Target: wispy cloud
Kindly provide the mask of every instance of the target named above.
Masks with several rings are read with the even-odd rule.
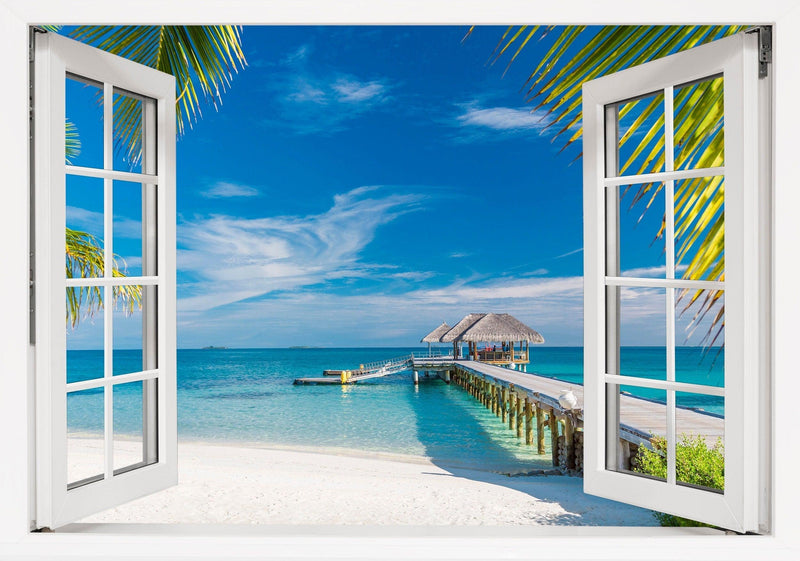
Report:
[[[104,214],[79,207],[71,206],[66,206],[66,218],[68,226],[102,237],[104,228]],[[114,236],[117,237],[133,239],[141,238],[142,232],[142,226],[141,221],[117,215],[115,214],[113,224]]]
[[[322,214],[303,216],[285,216],[251,219],[222,216],[199,217],[181,224],[179,231],[178,265],[180,271],[193,279],[182,284],[181,293],[187,295],[178,303],[183,310],[202,310],[278,291],[287,291],[322,283],[331,279],[360,278],[392,267],[387,265],[363,263],[359,254],[373,239],[377,229],[404,214],[421,209],[420,202],[426,197],[415,193],[393,194],[380,187],[360,187],[334,197],[332,207]]]
[[[582,328],[582,280],[579,276],[507,282],[502,280],[487,281],[473,280],[458,281],[435,289],[414,289],[397,294],[375,293],[341,293],[307,288],[256,301],[232,304],[223,309],[204,312],[184,311],[180,317],[180,332],[186,346],[210,344],[200,336],[211,331],[232,335],[229,344],[243,346],[268,343],[275,346],[298,344],[345,346],[359,340],[364,345],[384,345],[403,340],[413,343],[443,320],[454,323],[469,312],[509,312],[542,333],[549,343],[581,345]]]
[[[457,117],[457,121],[463,126],[488,128],[498,131],[515,131],[535,129],[541,130],[549,123],[542,118],[546,115],[523,108],[495,107],[483,108],[472,105],[464,107],[464,112]]]
[[[370,102],[383,99],[388,89],[387,85],[378,81],[363,82],[350,78],[340,78],[332,84],[332,88],[338,95],[338,101],[345,103],[355,103]]]
[[[200,195],[206,198],[222,198],[249,197],[260,196],[260,191],[256,188],[249,186],[229,182],[221,181],[216,183],[208,189],[200,192]]]
[[[583,251],[582,247],[559,255],[553,258],[554,259],[559,259],[579,253]]]
[[[289,129],[298,134],[330,134],[344,129],[348,123],[365,113],[376,109],[386,104],[395,85],[385,77],[375,76],[367,78],[336,68],[321,68],[311,60],[312,49],[307,45],[303,45],[285,57],[276,68],[271,69],[267,86],[272,98],[271,104],[276,110],[273,115],[266,123],[271,126],[279,126]]]

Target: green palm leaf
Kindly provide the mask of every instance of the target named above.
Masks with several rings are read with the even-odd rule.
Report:
[[[67,118],[65,121],[65,158],[67,164],[71,164],[73,159],[79,155],[81,150],[81,143],[78,130],[76,125]]]
[[[72,36],[91,45],[176,76],[177,124],[180,135],[201,116],[200,101],[213,103],[215,109],[221,102],[221,95],[230,85],[233,73],[246,64],[240,41],[240,28],[233,26],[122,26],[81,26],[72,31]],[[66,228],[66,278],[102,277],[104,273],[104,253],[98,240],[92,235]],[[129,161],[139,160],[141,153],[141,107],[137,100],[124,96],[114,96],[115,148],[125,151]],[[103,289],[99,287],[72,287],[67,290],[67,322],[75,328],[82,317],[89,317],[103,309]],[[137,286],[118,286],[113,291],[113,306],[129,313],[141,308],[142,290]],[[65,134],[65,157],[68,164],[80,153],[80,141],[76,126],[67,120]],[[127,273],[124,260],[114,255],[112,273],[113,277],[124,277]],[[48,31],[57,32],[61,26],[44,26]]]
[[[66,228],[66,278],[97,278],[104,276],[104,252],[98,240],[90,234]],[[66,298],[66,320],[75,329],[82,318],[90,317],[104,308],[103,287],[68,287]],[[140,286],[116,286],[113,292],[113,305],[115,309],[120,309],[129,314],[141,308],[142,291]],[[125,277],[127,272],[124,261],[116,255],[113,261],[112,276],[117,277]]]
[[[201,102],[209,103],[216,109],[221,105],[223,92],[230,86],[233,75],[247,64],[241,46],[241,28],[234,26],[80,26],[71,33],[72,37],[99,48],[170,74],[176,77],[177,115],[178,133],[183,134],[201,115]],[[114,106],[114,119],[117,124],[116,141],[118,147],[127,151],[128,158],[133,161],[138,160],[141,149],[141,124],[140,105],[133,98],[117,97]]]
[[[744,26],[607,26],[599,28],[572,26],[561,28],[559,33],[552,33],[552,28],[511,26],[506,29],[495,50],[494,62],[515,47],[509,66],[525,46],[538,32],[540,41],[550,34],[553,41],[524,84],[527,102],[538,101],[533,110],[544,109],[555,140],[570,132],[562,150],[581,137],[581,86],[586,81],[740,32]],[[676,187],[675,198],[676,267],[685,266],[683,278],[724,281],[724,182],[718,177],[690,180]],[[674,119],[675,169],[719,166],[723,164],[724,147],[722,78],[675,89]],[[636,116],[620,140],[620,151],[628,147],[626,160],[620,162],[620,170],[640,174],[664,168],[664,149],[662,96],[620,105],[620,119],[630,113]],[[699,300],[701,306],[690,320],[691,331],[714,309],[709,330],[704,339],[705,345],[714,345],[724,328],[724,311],[720,291],[684,291],[679,292],[678,301],[683,301],[682,314]],[[640,185],[631,205],[642,205],[645,213],[663,185]],[[656,238],[664,235],[663,221]]]

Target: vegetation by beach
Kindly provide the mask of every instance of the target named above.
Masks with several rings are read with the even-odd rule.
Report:
[[[676,446],[676,478],[678,482],[720,490],[724,490],[724,445],[722,439],[718,438],[715,444],[709,447],[703,437],[698,435],[681,434]],[[655,436],[651,439],[652,449],[640,446],[633,462],[633,471],[654,476],[663,479],[667,478],[666,437]],[[653,512],[656,518],[662,526],[708,526],[696,521],[660,512]]]

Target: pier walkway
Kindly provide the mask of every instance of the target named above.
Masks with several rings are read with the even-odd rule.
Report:
[[[529,445],[534,445],[534,426],[539,454],[546,454],[545,433],[549,431],[553,464],[567,471],[582,471],[583,425],[584,394],[582,385],[472,360],[455,359],[451,356],[430,356],[425,353],[421,356],[411,355],[364,365],[354,370],[326,370],[322,378],[297,378],[294,384],[348,384],[413,370],[415,385],[418,380],[418,371],[435,372],[448,383],[452,382],[460,386],[492,412]],[[618,438],[620,442],[618,464],[621,469],[631,469],[631,458],[635,456],[639,446],[651,447],[651,437],[666,435],[667,415],[665,403],[633,396],[624,392],[620,394]],[[724,437],[724,418],[701,410],[676,407],[675,418],[677,434],[687,433],[704,437],[709,446],[713,446],[719,437]],[[569,389],[578,401],[569,409],[560,406],[559,396]]]
[[[577,403],[573,409],[577,419],[582,422],[584,397],[582,385],[474,361],[445,359],[414,359],[414,368],[419,370],[453,367],[459,368],[493,382],[503,387],[513,387],[517,393],[527,394],[529,398],[555,408],[558,413],[563,411],[557,399],[564,390],[570,389],[577,398]],[[620,437],[638,445],[650,439],[653,434],[666,436],[666,409],[664,403],[624,394],[620,395]],[[691,409],[678,407],[676,411],[676,426],[679,432],[689,432],[703,436],[710,445],[714,444],[718,437],[724,437],[724,419],[716,415]]]

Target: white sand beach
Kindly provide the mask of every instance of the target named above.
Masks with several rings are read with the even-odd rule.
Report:
[[[551,475],[511,477],[482,471],[448,468],[421,457],[330,450],[320,451],[253,447],[182,442],[179,446],[179,485],[82,520],[88,522],[366,525],[554,525],[653,526],[656,522],[650,511],[586,495],[582,491],[583,479],[576,477]],[[98,440],[80,439],[70,444],[75,462],[97,457]],[[134,441],[114,444],[134,455],[137,445]]]

